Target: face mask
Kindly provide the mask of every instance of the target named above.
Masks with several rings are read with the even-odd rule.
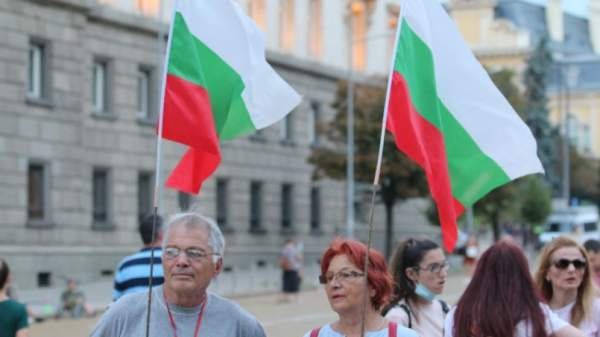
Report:
[[[418,282],[415,289],[415,293],[420,297],[430,302],[431,302],[435,299],[436,295],[435,293],[431,292],[428,288],[423,285],[419,283]]]

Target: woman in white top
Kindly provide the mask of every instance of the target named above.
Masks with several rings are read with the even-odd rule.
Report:
[[[420,336],[435,337],[442,337],[444,320],[449,308],[444,302],[435,298],[443,292],[448,272],[448,263],[440,246],[431,240],[410,238],[401,242],[392,257],[389,268],[394,280],[394,294],[390,305],[385,311],[385,317],[389,320],[415,330]]]
[[[600,337],[600,301],[592,279],[592,273],[585,249],[572,239],[565,237],[557,237],[544,248],[540,258],[540,264],[535,275],[535,282],[551,309],[560,317],[583,331],[587,337]]]
[[[583,333],[573,327],[550,311],[546,305],[542,304],[534,285],[525,256],[519,247],[508,241],[499,241],[493,245],[480,257],[471,281],[455,307],[450,312],[446,318],[444,332],[444,337],[549,337],[584,337]]]
[[[392,290],[392,284],[391,277],[387,271],[385,260],[381,254],[373,249],[369,250],[369,268],[366,276],[364,270],[367,247],[359,241],[344,239],[335,239],[326,250],[321,259],[321,273],[319,280],[324,286],[331,309],[338,315],[338,320],[307,332],[304,337],[362,337],[362,323],[364,310],[366,309],[364,325],[366,337],[419,337],[414,331],[397,325],[388,321],[381,316],[380,309],[388,303]]]

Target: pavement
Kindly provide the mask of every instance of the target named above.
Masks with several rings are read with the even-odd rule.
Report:
[[[314,284],[310,284],[310,289],[303,290],[300,294],[298,303],[280,303],[280,295],[273,291],[257,295],[235,295],[227,296],[234,300],[251,313],[261,322],[268,336],[273,337],[302,336],[308,331],[313,328],[335,320],[337,316],[330,308],[322,287],[313,288]],[[88,336],[98,320],[100,316],[76,320],[70,319],[49,319],[42,322],[32,324],[30,331],[30,337],[79,337]],[[467,280],[460,268],[451,270],[442,298],[450,304],[455,304],[467,284]],[[87,294],[100,297],[110,294],[110,289],[100,283],[83,286]],[[97,293],[93,294],[91,289],[96,289]]]

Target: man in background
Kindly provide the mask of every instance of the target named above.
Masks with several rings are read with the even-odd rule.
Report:
[[[125,257],[119,264],[115,273],[113,297],[114,302],[124,295],[146,291],[148,290],[150,271],[151,252],[154,251],[152,286],[157,286],[162,285],[164,281],[162,263],[161,259],[162,255],[161,245],[163,237],[163,220],[161,216],[156,216],[156,225],[155,236],[152,238],[152,231],[154,220],[154,215],[148,215],[140,224],[138,229],[144,245],[142,249],[136,253]]]

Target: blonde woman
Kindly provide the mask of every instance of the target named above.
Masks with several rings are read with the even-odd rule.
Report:
[[[577,327],[588,337],[600,337],[600,300],[592,278],[592,274],[588,256],[584,248],[575,241],[566,237],[558,237],[548,244],[544,249],[540,257],[540,264],[535,275],[535,282],[550,307],[559,317]]]

